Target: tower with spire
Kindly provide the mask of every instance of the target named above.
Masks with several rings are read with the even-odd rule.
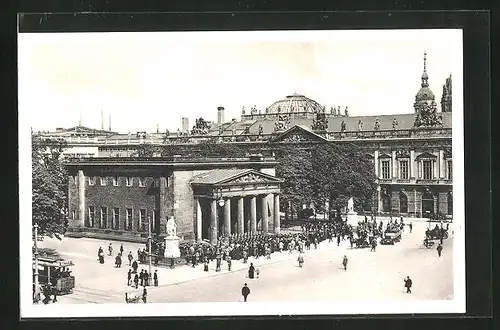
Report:
[[[415,113],[419,113],[420,109],[425,105],[431,106],[436,105],[435,100],[435,95],[429,87],[427,68],[427,53],[428,52],[424,51],[424,55],[423,72],[421,78],[421,87],[415,97],[415,101],[414,106]]]
[[[451,73],[450,75],[446,80],[445,84],[443,86],[443,91],[441,101],[441,112],[452,112],[452,82]]]

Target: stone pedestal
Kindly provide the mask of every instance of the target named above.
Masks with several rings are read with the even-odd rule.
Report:
[[[353,227],[357,227],[359,221],[360,221],[356,211],[351,211],[347,213],[347,224],[352,226]]]
[[[167,258],[178,258],[180,257],[180,253],[179,244],[180,238],[176,236],[168,236],[166,237],[165,238],[165,248],[164,257]]]

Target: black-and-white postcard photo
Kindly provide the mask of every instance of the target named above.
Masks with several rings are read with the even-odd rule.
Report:
[[[462,31],[457,29],[400,30],[51,33],[19,33],[18,38],[20,242],[20,317],[198,316],[465,313],[465,255]]]

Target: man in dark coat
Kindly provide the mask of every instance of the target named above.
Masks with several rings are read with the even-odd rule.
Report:
[[[133,272],[135,274],[137,273],[138,265],[137,261],[135,259],[132,264]]]
[[[136,273],[134,277],[134,282],[136,290],[138,287],[139,279],[139,275]]]
[[[254,268],[253,263],[251,263],[248,271],[248,276],[251,280],[252,279],[254,278],[255,266]]]
[[[143,275],[144,281],[144,286],[149,286],[149,278],[150,274],[149,274],[146,269]]]
[[[411,222],[410,222],[409,226],[410,232],[411,234],[413,226]]]
[[[142,297],[143,302],[146,303],[147,301],[147,291],[146,287],[144,287]]]
[[[440,243],[437,247],[438,256],[441,257],[442,249],[443,251],[443,247]]]
[[[242,295],[244,299],[244,302],[248,301],[247,300],[248,295],[250,294],[250,290],[247,285],[247,284],[246,282],[242,288]]]
[[[153,276],[154,286],[158,286],[158,278],[157,271],[156,269]]]
[[[130,268],[127,274],[127,285],[130,285],[131,283],[132,275],[132,271]]]
[[[337,246],[339,246],[341,238],[339,233],[337,236]]]
[[[407,289],[406,293],[410,293],[411,294],[412,281],[409,277],[408,275],[407,278],[403,281],[405,282],[405,286]]]
[[[141,286],[144,286],[144,270],[142,269],[139,275],[140,283]]]

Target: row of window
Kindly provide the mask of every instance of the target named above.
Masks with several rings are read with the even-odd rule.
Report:
[[[399,193],[399,213],[408,213],[409,210],[408,205],[408,197],[403,193]],[[422,196],[422,211],[429,211],[434,214],[434,201],[432,197],[428,198],[424,198],[427,196]],[[382,212],[392,212],[392,201],[390,195],[386,195],[382,197]],[[453,197],[450,193],[447,196],[447,214],[452,216],[453,212]]]
[[[434,160],[424,160],[419,162],[418,177],[426,180],[430,180],[434,179]],[[380,177],[383,179],[392,179],[391,170],[391,160],[381,160],[380,166],[381,164]],[[398,179],[409,179],[409,160],[399,160],[399,168]],[[452,180],[452,161],[447,161],[446,164],[447,168],[446,175],[446,180]]]
[[[130,187],[134,186],[133,185],[136,178],[139,187],[146,187],[146,177],[141,177],[137,178],[131,177],[125,177],[124,180],[125,186]],[[100,177],[94,176],[92,177],[88,177],[88,185],[91,186],[98,184],[102,186],[107,186],[109,178],[107,177]],[[113,186],[120,186],[123,181],[121,178],[122,177],[114,176],[110,178]],[[153,186],[159,187],[159,179],[155,178],[153,182]],[[74,177],[75,183],[77,182],[77,177]],[[168,177],[167,179],[166,185],[168,188]]]
[[[108,207],[101,207],[97,208],[89,205],[85,223],[85,227],[100,228],[108,228],[117,230],[121,229],[119,223],[123,222],[122,229],[129,231],[133,231],[133,226],[134,212],[132,208],[125,208],[123,214],[119,208],[111,208],[111,218],[109,218],[108,211]],[[137,216],[138,221],[136,231],[148,231],[148,221],[151,221],[151,230],[154,231],[156,227],[156,220],[158,217],[158,211],[148,211],[145,209],[138,209]],[[75,211],[73,211],[73,218],[75,215]]]

